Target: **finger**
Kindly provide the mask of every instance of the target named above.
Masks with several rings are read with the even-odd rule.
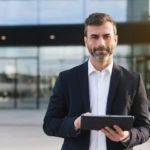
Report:
[[[113,128],[118,131],[122,132],[124,130],[119,127],[120,126],[115,125],[114,124]]]
[[[109,137],[111,137],[111,140],[115,141],[119,141],[121,136],[123,135],[117,134],[119,133],[114,130],[108,127],[105,127],[105,131],[106,129],[109,134]]]
[[[112,135],[113,134],[111,134],[105,129],[101,129],[100,131],[104,133],[107,137],[108,138],[113,141],[117,141],[116,140]]]
[[[108,132],[114,136],[117,134],[116,131],[108,127],[105,127],[105,131],[106,129],[107,131]]]
[[[81,115],[85,116],[92,116],[92,113],[88,112],[87,112]]]
[[[122,136],[123,136],[123,132],[124,132],[119,126],[115,125],[113,127],[117,133],[121,135]]]
[[[74,124],[74,125],[76,129],[80,129],[81,127],[81,116],[79,116],[79,117],[75,119]]]
[[[106,136],[111,136],[109,135],[110,133],[105,129],[101,129],[100,131],[104,133]]]
[[[110,140],[118,142],[119,141],[121,141],[129,136],[129,132],[128,131],[124,131],[121,133],[122,135],[119,134],[115,131],[110,128],[106,127],[102,129],[101,130]]]

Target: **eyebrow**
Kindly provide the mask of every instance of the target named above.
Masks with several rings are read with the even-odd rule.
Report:
[[[99,34],[93,33],[89,35],[93,37],[99,36]],[[110,33],[106,33],[102,34],[102,36],[110,36],[112,34]]]
[[[99,36],[99,35],[95,33],[91,33],[93,34],[90,34],[90,36]]]
[[[110,33],[105,33],[107,34],[103,34],[103,36],[110,36],[112,34]]]

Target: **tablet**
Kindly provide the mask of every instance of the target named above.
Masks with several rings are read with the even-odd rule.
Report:
[[[91,115],[93,116],[81,116],[81,129],[88,130],[99,130],[107,126],[108,127],[112,128],[114,126],[112,125],[117,125],[124,130],[129,130],[131,129],[133,125],[134,117],[132,116],[116,115],[111,115],[101,116],[97,116]]]

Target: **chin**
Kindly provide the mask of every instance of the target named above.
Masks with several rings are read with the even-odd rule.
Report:
[[[109,61],[111,58],[108,56],[95,56],[94,58],[98,61],[100,62]]]

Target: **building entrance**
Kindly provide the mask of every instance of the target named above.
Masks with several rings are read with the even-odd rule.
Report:
[[[38,72],[37,65],[37,59],[35,58],[21,58],[15,57],[13,58],[0,58],[0,108],[36,108],[37,98],[37,76]]]

